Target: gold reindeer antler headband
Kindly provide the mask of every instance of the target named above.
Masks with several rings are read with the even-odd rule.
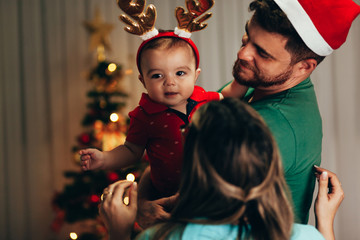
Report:
[[[204,29],[208,24],[203,22],[211,17],[212,13],[204,13],[210,9],[214,4],[214,0],[185,0],[188,11],[187,13],[182,7],[177,7],[175,10],[175,15],[178,21],[178,25],[173,32],[159,32],[155,27],[156,15],[157,17],[155,5],[151,4],[147,7],[145,13],[144,11],[146,3],[146,0],[117,0],[118,5],[128,16],[121,14],[119,19],[129,26],[124,27],[124,30],[132,34],[138,35],[143,39],[143,43],[139,47],[137,55],[137,66],[140,71],[139,58],[142,49],[146,43],[156,38],[167,37],[173,37],[180,38],[189,43],[194,51],[196,60],[196,68],[199,64],[199,53],[197,48],[193,41],[190,38],[192,32],[198,31]],[[204,14],[201,18],[201,14]],[[199,16],[200,18],[196,20]]]
[[[118,6],[129,16],[123,15],[125,14],[120,15],[120,20],[129,25],[124,28],[129,33],[141,36],[144,41],[158,34],[155,24],[157,14],[155,6],[151,4],[147,7],[145,13],[144,11],[146,3],[146,0],[117,0]],[[211,17],[212,13],[204,13],[207,11],[214,5],[214,0],[185,0],[186,5],[188,12],[185,11],[183,7],[177,7],[174,12],[178,22],[178,27],[175,28],[175,32],[179,33],[177,35],[189,38],[192,32],[198,31],[204,29],[208,24],[203,22]],[[199,16],[201,19],[196,20]],[[203,13],[204,15],[200,17]]]
[[[129,25],[124,28],[124,30],[132,34],[143,36],[143,40],[146,40],[146,36],[150,36],[159,34],[155,27],[156,14],[156,10],[155,5],[150,4],[147,8],[145,13],[144,11],[146,0],[136,0],[133,2],[130,0],[117,0],[118,6],[127,14],[137,22],[135,22],[125,15],[124,14],[120,15],[120,20]]]
[[[179,36],[184,35],[183,37],[190,37],[192,32],[198,31],[204,29],[208,24],[203,22],[211,17],[212,13],[208,12],[198,20],[195,19],[200,16],[211,8],[214,4],[214,0],[201,0],[197,1],[193,0],[186,0],[185,2],[189,12],[185,12],[184,7],[177,7],[175,10],[175,14],[178,22],[178,26],[175,30]]]

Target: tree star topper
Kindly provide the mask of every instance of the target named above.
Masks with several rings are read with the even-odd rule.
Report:
[[[99,47],[103,47],[107,49],[111,49],[111,46],[109,36],[112,31],[114,27],[113,24],[105,23],[98,8],[95,11],[95,18],[91,21],[85,21],[84,24],[86,28],[90,34],[90,41],[89,48],[91,52]]]

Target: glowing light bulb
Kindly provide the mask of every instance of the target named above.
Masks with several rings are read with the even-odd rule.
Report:
[[[124,197],[123,201],[125,205],[129,205],[129,197],[127,196],[125,197]]]
[[[113,122],[117,122],[119,119],[119,118],[118,114],[114,113],[113,112],[110,116],[110,120]]]
[[[134,174],[130,173],[128,175],[127,173],[126,180],[134,182],[135,181],[135,177]]]
[[[115,71],[117,67],[116,64],[112,63],[111,62],[108,66],[108,70],[111,72],[114,72]]]
[[[78,238],[77,234],[75,232],[71,232],[69,235],[71,239],[75,239],[74,240]]]

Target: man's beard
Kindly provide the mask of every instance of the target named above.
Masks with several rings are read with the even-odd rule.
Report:
[[[260,87],[269,87],[277,85],[280,85],[284,83],[288,80],[291,75],[293,71],[291,67],[290,67],[285,71],[274,77],[266,77],[256,68],[251,66],[247,61],[239,59],[238,58],[234,64],[233,71],[233,76],[236,82],[237,82],[242,85],[255,88]],[[241,65],[250,70],[253,72],[254,76],[252,79],[245,79],[239,75],[243,71]]]

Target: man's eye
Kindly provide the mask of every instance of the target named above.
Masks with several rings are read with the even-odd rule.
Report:
[[[265,59],[269,58],[269,55],[265,53],[260,51],[259,54],[259,56]]]
[[[184,71],[179,71],[175,74],[177,74],[177,76],[182,76],[186,74]]]
[[[266,59],[271,57],[269,55],[269,54],[261,49],[259,48],[257,48],[258,55],[262,58]]]

